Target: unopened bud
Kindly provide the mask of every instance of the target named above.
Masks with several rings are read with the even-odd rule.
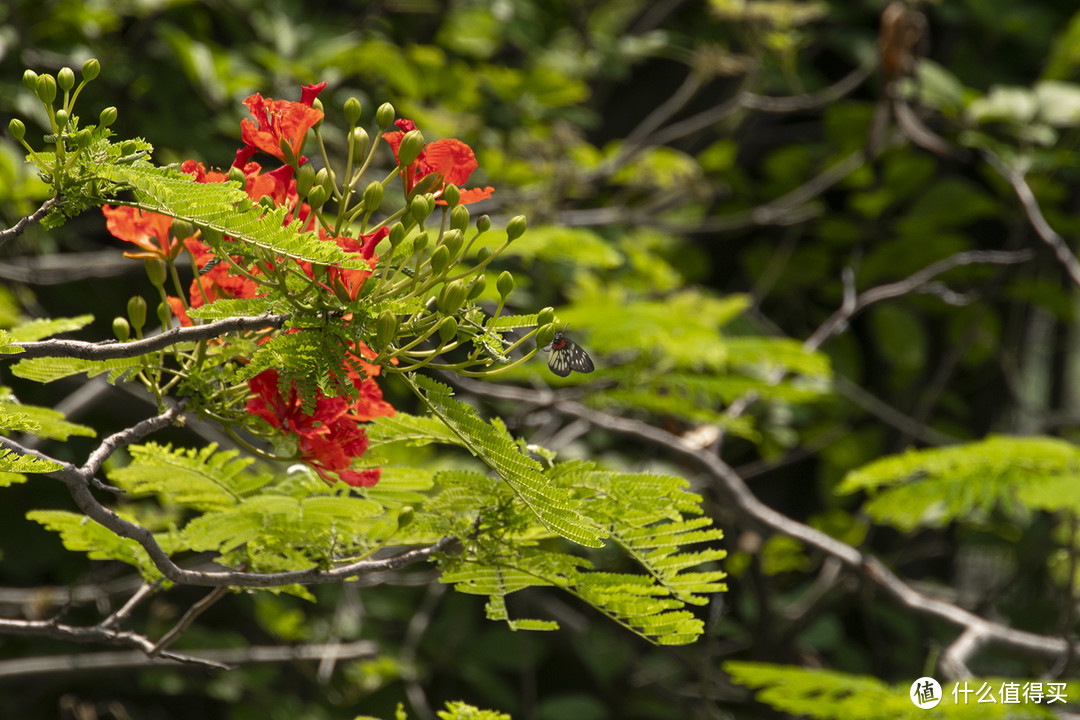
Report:
[[[367,131],[361,127],[357,127],[350,132],[349,137],[353,154],[357,158],[361,158],[367,153],[369,138]]]
[[[297,193],[300,198],[305,198],[313,186],[316,175],[316,171],[310,162],[302,165],[299,169],[296,175],[296,189]]]
[[[84,81],[88,82],[93,80],[100,74],[100,62],[95,58],[91,58],[84,62],[81,68],[81,73]]]
[[[388,102],[381,105],[376,112],[376,122],[379,128],[384,130],[390,126],[395,120],[396,113],[395,109],[391,103]]]
[[[489,216],[485,214],[481,216],[477,219],[476,226],[478,231],[482,233],[488,231],[491,226],[491,221]]]
[[[454,184],[447,184],[443,190],[442,199],[446,202],[449,207],[453,208],[457,206],[460,200],[460,190]]]
[[[450,227],[463,233],[468,226],[470,217],[468,209],[463,205],[457,205],[451,210],[450,217]]]
[[[450,259],[450,250],[444,245],[440,245],[433,251],[430,261],[433,276],[437,277],[442,275],[448,267]]]
[[[195,233],[195,229],[193,225],[186,221],[173,219],[170,230],[174,237],[181,240],[192,237]]]
[[[397,521],[399,530],[402,529],[412,524],[415,518],[415,511],[413,506],[406,505],[399,509]]]
[[[376,322],[376,345],[380,350],[387,347],[394,339],[398,329],[399,321],[397,315],[387,309],[379,315]]]
[[[364,213],[371,213],[378,209],[382,202],[384,194],[384,187],[381,182],[373,181],[366,188],[363,195]]]
[[[467,296],[468,300],[474,300],[482,294],[486,288],[486,276],[482,274],[477,276],[470,286]]]
[[[463,243],[463,236],[460,230],[452,229],[444,234],[442,243],[449,251],[451,257],[456,257]]]
[[[109,127],[115,122],[118,116],[118,111],[113,105],[102,110],[99,116],[99,125],[102,127]]]
[[[451,315],[457,312],[463,305],[467,296],[467,289],[461,280],[456,280],[444,286],[436,303],[438,310],[444,314]]]
[[[421,195],[414,198],[410,204],[410,213],[416,222],[422,225],[424,220],[430,215],[433,209],[433,203],[429,203],[427,196]]]
[[[297,158],[289,139],[285,137],[281,137],[279,143],[279,148],[282,153],[285,164],[293,167],[297,167]]]
[[[22,77],[22,81],[27,90],[32,92],[36,92],[36,84],[38,76],[34,70],[26,69]]]
[[[427,194],[437,189],[442,177],[439,173],[429,173],[418,180],[414,186],[408,197],[410,200],[418,196]],[[434,206],[434,202],[432,199],[432,206]]]
[[[486,261],[493,255],[493,251],[490,247],[486,246],[481,246],[477,252],[477,257],[479,262],[482,263]]]
[[[508,240],[512,241],[523,235],[526,229],[526,217],[523,215],[517,215],[508,222],[506,229]]]
[[[148,276],[152,284],[156,287],[162,287],[167,277],[167,269],[165,263],[161,259],[155,258],[145,260],[145,268]]]
[[[429,240],[429,235],[425,232],[418,235],[413,242],[413,248],[415,252],[421,252],[427,247]]]
[[[347,123],[351,126],[355,126],[361,117],[362,111],[362,107],[360,102],[356,97],[351,97],[344,103],[344,116]]]
[[[15,140],[20,141],[24,138],[26,130],[25,125],[22,121],[16,118],[9,121],[9,132]]]
[[[424,142],[422,133],[418,130],[413,130],[406,133],[402,139],[398,149],[398,158],[399,166],[404,168],[414,162],[423,148]]]
[[[541,325],[537,333],[536,340],[538,347],[544,347],[551,344],[554,338],[555,332],[556,332],[554,324]]]
[[[546,325],[554,323],[555,315],[553,307],[544,307],[538,314],[538,318],[537,325]]]
[[[328,197],[325,187],[321,185],[315,185],[310,191],[307,196],[307,203],[313,208],[320,208],[324,205],[328,198]]]
[[[130,338],[131,332],[131,328],[127,320],[124,317],[118,316],[113,319],[112,328],[114,335],[119,342],[125,342]]]
[[[503,271],[499,276],[497,280],[496,287],[501,297],[505,299],[513,290],[515,286],[515,281],[513,275],[508,271]]]
[[[35,93],[39,100],[47,106],[51,106],[57,94],[57,85],[55,79],[49,74],[37,76],[35,88]]]
[[[65,110],[61,109],[56,111],[55,116],[55,121],[60,132],[62,132],[66,129],[69,118],[69,113]]]
[[[405,234],[405,228],[403,224],[398,222],[391,226],[388,238],[392,249],[396,249],[404,238]]]
[[[157,308],[157,315],[160,323],[164,328],[170,325],[170,319],[172,315],[170,306],[165,302],[160,302]]]
[[[57,82],[60,89],[66,92],[70,91],[74,87],[75,81],[75,75],[73,70],[68,67],[64,67],[57,73]]]
[[[458,324],[455,318],[447,316],[439,324],[437,329],[440,339],[443,344],[450,342],[457,334]]]
[[[228,172],[228,181],[234,183],[238,183],[242,189],[246,186],[247,179],[242,169],[233,165]]]

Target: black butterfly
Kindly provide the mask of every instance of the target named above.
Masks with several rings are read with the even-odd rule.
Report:
[[[593,372],[595,368],[591,359],[585,351],[577,344],[564,336],[562,332],[556,332],[551,343],[541,350],[550,353],[548,364],[550,370],[555,374],[561,377],[566,377],[573,371],[584,373]]]

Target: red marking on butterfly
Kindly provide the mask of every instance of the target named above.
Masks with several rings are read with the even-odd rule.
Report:
[[[573,371],[584,373],[594,372],[595,367],[591,359],[585,351],[573,341],[565,337],[562,332],[556,332],[551,343],[541,350],[550,353],[548,364],[550,370],[555,374],[561,377],[566,377]]]

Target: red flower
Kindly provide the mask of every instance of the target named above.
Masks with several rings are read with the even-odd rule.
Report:
[[[359,416],[355,413],[360,403],[351,407],[346,399],[318,396],[313,414],[303,412],[295,385],[291,387],[287,398],[280,392],[278,371],[269,368],[249,380],[249,387],[256,394],[246,405],[247,411],[261,417],[287,435],[296,435],[301,460],[313,468],[322,479],[331,485],[336,479],[353,486],[370,487],[378,482],[381,472],[378,468],[357,471],[350,468],[352,460],[365,454],[369,443],[366,433],[358,422]],[[364,398],[365,408],[375,408],[373,400]],[[375,394],[368,390],[368,398],[373,398]],[[380,391],[377,402],[382,402]]]
[[[460,204],[467,204],[491,197],[493,191],[492,187],[466,189],[461,188],[478,166],[475,156],[470,146],[455,138],[447,138],[426,144],[414,162],[401,170],[406,193],[410,192],[419,180],[430,174],[435,173],[441,177],[440,184],[434,194],[438,199],[447,183],[458,186],[460,190]],[[390,145],[397,160],[400,145],[405,133],[416,129],[415,122],[405,119],[399,119],[395,123],[400,130],[386,133],[383,136]],[[436,200],[440,204],[447,204],[442,200]]]
[[[336,267],[330,267],[327,272],[328,283],[333,286],[337,280],[345,289],[352,300],[356,299],[364,282],[372,273],[377,263],[377,257],[374,253],[374,249],[378,242],[389,234],[389,229],[384,226],[375,232],[355,238],[346,236],[340,236],[333,239],[342,250],[358,254],[368,262],[370,270],[345,269]],[[320,228],[320,235],[324,241],[328,239]]]
[[[326,86],[326,82],[302,88],[302,98],[300,102],[263,98],[259,92],[243,100],[256,122],[245,119],[241,120],[242,138],[246,145],[284,160],[284,154],[280,146],[282,139],[286,140],[297,160],[301,157],[300,153],[307,131],[324,117],[322,111],[312,108],[313,102],[318,93]],[[238,152],[237,161],[246,160]]]
[[[139,246],[141,251],[124,253],[124,257],[143,259],[158,258],[164,260],[176,257],[180,251],[180,241],[170,237],[172,218],[157,213],[145,212],[139,209],[126,206],[112,207],[104,204],[102,211],[107,221],[107,229],[116,237]]]

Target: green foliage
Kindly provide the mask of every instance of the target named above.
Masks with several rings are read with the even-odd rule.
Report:
[[[85,374],[89,378],[108,372],[108,381],[113,384],[127,378],[145,364],[145,358],[139,357],[102,360],[89,360],[67,357],[43,357],[23,360],[12,366],[11,372],[17,377],[40,383],[48,383],[75,375]]]
[[[90,427],[66,421],[62,413],[53,409],[17,403],[13,397],[9,400],[0,401],[0,432],[19,432],[32,434],[38,437],[66,441],[71,435],[94,437],[97,433]],[[0,394],[5,389],[0,388]]]
[[[1080,512],[1080,448],[1062,440],[1051,438],[1024,438],[995,436],[980,442],[950,447],[908,451],[901,455],[887,456],[848,473],[837,489],[841,494],[868,490],[874,495],[863,507],[877,521],[908,531],[918,527],[940,527],[955,520],[986,521],[997,506],[1020,520],[1032,510]]]
[[[79,513],[57,510],[34,510],[25,514],[28,519],[39,523],[49,530],[58,533],[66,549],[75,552],[85,552],[91,560],[118,560],[136,568],[146,581],[158,580],[161,575],[143,548],[133,539],[121,537]],[[154,535],[160,545],[168,552],[175,546],[168,534]]]
[[[909,695],[911,684],[891,686],[871,676],[848,674],[834,671],[757,663],[732,661],[724,663],[723,668],[735,682],[756,690],[755,699],[782,712],[823,720],[916,720],[920,718],[964,719],[989,718],[1055,718],[1052,706],[1026,703],[975,702],[976,695],[967,696],[960,693],[955,700],[950,685],[943,685],[942,701],[936,708],[924,710],[914,705]],[[986,682],[996,697],[1003,680],[982,680],[969,678],[964,680],[973,691]],[[1066,683],[1066,696],[1074,696],[1080,683]]]
[[[89,324],[94,320],[93,316],[88,314],[70,318],[45,318],[35,319],[15,326],[8,331],[11,338],[14,343],[35,341],[58,334],[78,330]]]
[[[60,463],[31,456],[18,454],[11,450],[4,448],[0,448],[0,472],[7,473],[48,473],[62,468]],[[5,479],[5,484],[10,484],[21,481],[20,479],[9,477]]]

